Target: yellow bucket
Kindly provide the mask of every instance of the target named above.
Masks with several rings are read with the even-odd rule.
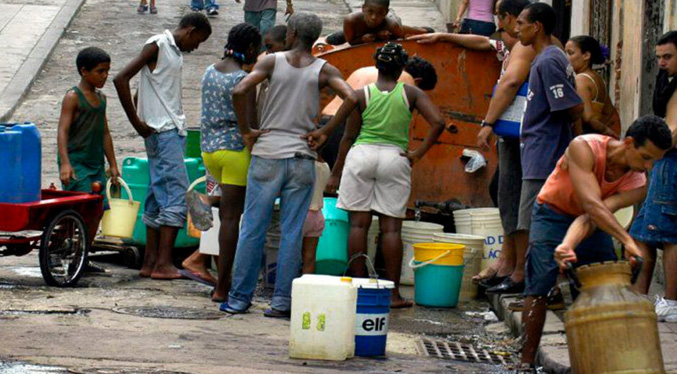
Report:
[[[191,215],[189,214],[188,213],[187,220],[187,232],[188,236],[195,238],[201,238],[201,236],[202,232],[193,226]],[[194,189],[197,185],[201,183],[206,182],[206,176],[204,176],[197,179],[189,186],[188,191],[190,191]]]
[[[455,266],[465,264],[463,259],[465,246],[460,244],[444,243],[418,243],[414,245],[414,261],[421,263],[431,263],[437,265]]]
[[[140,202],[133,200],[132,193],[128,186],[122,178],[118,178],[119,183],[126,191],[129,198],[125,199],[111,198],[110,187],[111,189],[111,179],[108,180],[106,186],[106,194],[110,209],[105,211],[102,220],[102,234],[106,236],[125,238],[132,238],[135,225],[140,205]]]

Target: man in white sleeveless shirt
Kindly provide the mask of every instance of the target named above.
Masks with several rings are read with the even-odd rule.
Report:
[[[132,126],[144,140],[147,154],[150,179],[143,220],[147,227],[147,242],[144,260],[140,273],[141,277],[151,277],[155,279],[176,279],[182,277],[172,263],[172,253],[178,230],[184,225],[187,211],[185,197],[189,182],[184,162],[186,126],[181,100],[182,93],[181,76],[183,62],[182,53],[194,50],[211,35],[211,27],[206,16],[199,13],[191,13],[182,18],[178,28],[172,32],[168,30],[147,40],[140,54],[133,60],[113,79],[122,105]],[[129,81],[140,71],[138,105],[134,105],[131,95]]]
[[[356,105],[356,96],[335,67],[313,56],[311,50],[322,29],[322,22],[317,15],[305,13],[295,13],[289,21],[286,40],[288,51],[268,55],[258,62],[251,73],[236,86],[233,92],[233,101],[241,132],[246,145],[251,149],[252,157],[248,176],[245,207],[236,255],[232,284],[228,300],[221,305],[220,310],[233,314],[244,313],[249,307],[257,284],[267,229],[270,223],[276,198],[280,195],[281,211],[281,230],[282,234],[278,256],[275,288],[270,308],[263,313],[269,317],[289,317],[291,304],[291,287],[293,279],[300,275],[302,244],[302,228],[310,205],[315,177],[314,159],[318,156],[310,148],[303,136],[316,128],[314,120],[319,112],[320,90],[327,85],[344,99],[344,103],[332,120],[341,124]],[[249,115],[245,97],[255,91],[256,85],[267,79],[270,83],[263,109],[260,130],[256,130],[256,116]]]

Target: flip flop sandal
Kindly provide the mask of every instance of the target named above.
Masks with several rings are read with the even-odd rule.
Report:
[[[186,269],[181,269],[180,268],[179,273],[185,277],[195,281],[202,284],[209,286],[215,286],[215,284],[199,276],[199,274],[198,274]]]
[[[153,6],[151,7],[150,8],[150,14],[157,14],[157,8]]]
[[[211,207],[203,202],[200,198],[200,194],[196,191],[192,190],[186,193],[186,201],[189,213],[193,224],[195,228],[201,231],[208,231],[213,225],[213,220]]]
[[[146,5],[140,4],[137,9],[137,13],[142,14],[148,11],[148,5]]]

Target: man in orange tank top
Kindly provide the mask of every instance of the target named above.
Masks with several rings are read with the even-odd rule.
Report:
[[[644,173],[672,147],[671,133],[664,120],[652,115],[638,118],[627,131],[625,139],[620,141],[604,135],[592,134],[577,137],[570,144],[541,189],[533,208],[526,268],[525,309],[522,316],[525,326],[526,337],[522,351],[522,362],[528,372],[534,363],[546,316],[546,295],[557,284],[558,264],[563,267],[568,262],[580,265],[616,259],[611,237],[617,238],[625,247],[626,259],[640,256],[641,252],[632,238],[614,217],[613,211],[638,203],[645,197],[646,178]]]

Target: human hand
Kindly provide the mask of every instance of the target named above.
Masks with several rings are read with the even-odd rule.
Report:
[[[266,133],[270,132],[270,130],[259,130],[253,129],[248,132],[249,133],[243,134],[242,135],[243,141],[248,150],[251,152],[256,141],[257,141],[258,137]]]
[[[477,136],[477,146],[484,151],[489,151],[490,149],[489,139],[493,133],[493,129],[489,126],[485,126],[480,129],[480,130]]]
[[[361,37],[363,38],[361,38],[364,43],[370,43],[375,41],[376,39],[376,35],[372,34],[366,34]]]
[[[573,247],[567,244],[563,243],[556,248],[554,256],[557,263],[559,267],[562,271],[566,270],[568,263],[577,263],[577,257]]]
[[[391,39],[392,34],[390,31],[386,30],[382,30],[377,33],[378,40],[379,39],[385,41],[387,41]]]
[[[306,140],[310,148],[315,151],[321,146],[325,143],[328,137],[321,129],[318,129],[303,135],[301,135],[301,138]]]
[[[120,173],[118,167],[117,169],[117,165],[113,165],[109,168],[108,173],[108,175],[111,180],[112,183],[117,186],[119,183],[118,178],[120,177]]]
[[[422,34],[410,36],[406,38],[406,40],[410,40],[417,41],[417,43],[424,44],[436,43],[436,42],[440,41],[442,33],[429,33],[427,34]]]
[[[73,180],[77,179],[77,177],[70,163],[62,163],[60,173],[60,179],[63,185],[68,186],[71,180]]]
[[[418,152],[419,151],[409,151],[401,153],[401,156],[406,157],[409,161],[411,166],[412,166],[420,160],[421,156]]]
[[[629,239],[627,242],[623,243],[623,245],[625,252],[625,257],[630,263],[633,268],[638,264],[637,258],[642,258],[642,251],[633,239]]]
[[[149,126],[148,126],[146,122],[142,121],[136,126],[134,126],[137,132],[141,137],[145,139],[156,133],[156,130]]]
[[[334,194],[336,193],[339,187],[340,183],[340,176],[332,174],[328,180],[325,190],[326,192]]]
[[[289,16],[293,15],[294,12],[293,5],[292,3],[288,2],[286,7],[285,14],[286,15],[288,14]]]
[[[452,27],[455,31],[456,30],[460,29],[461,24],[461,20],[459,19],[457,19],[453,22]]]

